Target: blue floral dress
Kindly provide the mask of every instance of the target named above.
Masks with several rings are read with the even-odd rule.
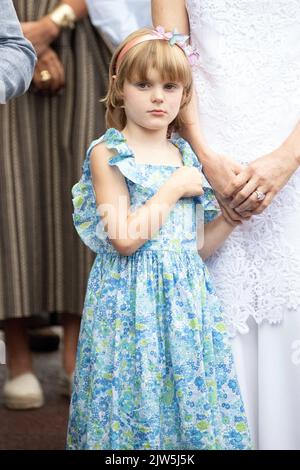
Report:
[[[177,202],[166,221],[154,238],[148,241],[131,256],[122,256],[112,246],[104,231],[96,209],[96,201],[91,179],[89,160],[92,148],[100,142],[105,142],[107,147],[116,151],[109,163],[119,168],[127,183],[132,207],[138,207],[152,197],[175,170],[174,166],[138,164],[122,133],[114,129],[108,129],[104,136],[92,143],[87,153],[81,180],[73,187],[74,223],[81,238],[97,255],[89,277],[78,348],[73,392],[71,401],[67,441],[67,449],[247,449],[251,447],[248,426],[233,363],[233,359],[219,303],[207,269],[196,249],[196,205],[202,204],[205,221],[212,220],[217,214],[217,205],[210,187],[205,187],[205,194],[200,198],[183,198]],[[197,158],[186,141],[176,138],[171,141],[180,149],[183,165],[201,167]]]

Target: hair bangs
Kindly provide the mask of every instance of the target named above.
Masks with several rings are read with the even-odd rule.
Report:
[[[149,78],[149,71],[154,68],[158,73],[163,81],[178,82],[182,83],[183,87],[190,87],[192,82],[192,77],[191,70],[184,52],[176,45],[172,46],[166,41],[150,41],[139,44],[128,51],[126,60],[124,64],[124,70],[122,71],[122,75],[126,76],[127,80],[131,82],[140,80],[146,82]]]

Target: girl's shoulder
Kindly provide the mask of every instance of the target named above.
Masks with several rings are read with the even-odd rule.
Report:
[[[97,253],[103,245],[103,241],[107,236],[103,229],[97,209],[95,194],[91,176],[91,170],[90,159],[94,148],[98,146],[97,158],[108,158],[109,163],[120,153],[126,152],[122,146],[122,140],[117,130],[113,129],[108,129],[105,133],[98,138],[92,141],[87,151],[86,157],[83,164],[83,171],[80,180],[73,186],[72,191],[73,205],[74,209],[73,216],[73,221],[76,229],[83,242],[92,250]]]
[[[132,153],[128,146],[125,138],[121,132],[114,128],[108,128],[105,133],[98,138],[92,141],[87,151],[87,157],[90,158],[91,154],[95,147],[99,147],[99,151],[104,155],[106,155],[112,158],[117,155],[122,156],[127,156],[132,155]]]
[[[117,167],[125,178],[143,187],[147,187],[148,183],[148,178],[146,173],[138,166],[135,163],[134,153],[130,148],[125,137],[122,132],[114,128],[110,128],[101,136],[92,142],[88,149],[86,158],[83,167],[83,173],[87,178],[91,178],[91,168],[93,164],[98,165],[104,160],[108,167]],[[93,151],[97,146],[97,151],[94,155]],[[91,165],[91,156],[95,159]]]
[[[133,157],[133,154],[128,145],[125,138],[120,131],[114,128],[108,128],[105,133],[98,138],[92,141],[88,148],[82,169],[85,176],[90,178],[91,166],[91,157],[96,159],[97,163],[98,164],[102,162],[108,163],[109,166],[116,166],[124,160],[132,160],[128,157]],[[93,152],[96,148],[97,152]]]

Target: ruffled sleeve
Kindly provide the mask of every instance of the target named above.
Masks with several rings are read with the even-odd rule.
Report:
[[[203,173],[202,174],[203,178],[203,186],[204,194],[201,196],[197,196],[194,198],[197,202],[203,206],[204,214],[204,223],[207,223],[213,220],[218,216],[220,212],[220,208],[211,186],[207,180]],[[187,141],[180,137],[175,136],[172,141],[179,149],[182,155],[184,166],[194,166],[198,168],[202,172],[202,165],[199,161],[196,155]]]
[[[151,182],[143,172],[137,170],[133,153],[128,146],[126,140],[122,134],[114,128],[109,128],[103,136],[92,142],[87,152],[83,167],[83,171],[82,176],[79,182],[73,186],[72,190],[73,204],[74,209],[73,216],[73,221],[76,229],[80,237],[87,246],[93,251],[97,253],[103,246],[103,242],[108,238],[97,210],[96,198],[92,182],[90,167],[90,158],[93,148],[101,142],[105,142],[107,148],[115,150],[116,154],[109,159],[109,165],[113,166],[117,166],[126,179],[140,186],[142,191],[153,191]]]
[[[72,187],[73,215],[73,223],[82,241],[93,251],[97,253],[99,250],[103,239],[105,239],[106,235],[103,229],[100,217],[97,211],[96,199],[92,183],[90,169],[90,156],[93,148],[104,140],[104,135],[98,139],[92,142],[87,152],[83,167],[83,171],[81,179]]]
[[[129,147],[125,138],[122,133],[112,128],[106,132],[105,136],[106,144],[107,148],[115,150],[116,154],[109,160],[109,165],[113,166],[117,166],[120,171],[124,177],[136,184],[143,187],[151,187],[151,182],[149,182],[147,177],[142,170],[137,170],[137,168],[133,152]]]
[[[118,132],[114,129],[108,129],[105,134],[98,139],[93,141],[87,151],[86,157],[83,166],[82,178],[72,187],[73,207],[73,223],[82,241],[93,251],[98,253],[103,246],[104,241],[108,238],[103,226],[101,219],[97,210],[96,198],[92,181],[90,167],[90,156],[95,146],[102,142],[106,143],[107,148],[111,149],[116,148],[117,154],[110,159],[109,163],[113,165],[115,164],[119,166],[123,160],[131,156],[129,151],[123,147],[123,140]]]

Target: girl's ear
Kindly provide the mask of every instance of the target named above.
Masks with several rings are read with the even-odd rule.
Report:
[[[122,100],[122,106],[119,107],[121,107],[125,108],[124,107],[123,103],[124,105],[124,94],[122,90],[119,95],[120,99],[121,102]]]

